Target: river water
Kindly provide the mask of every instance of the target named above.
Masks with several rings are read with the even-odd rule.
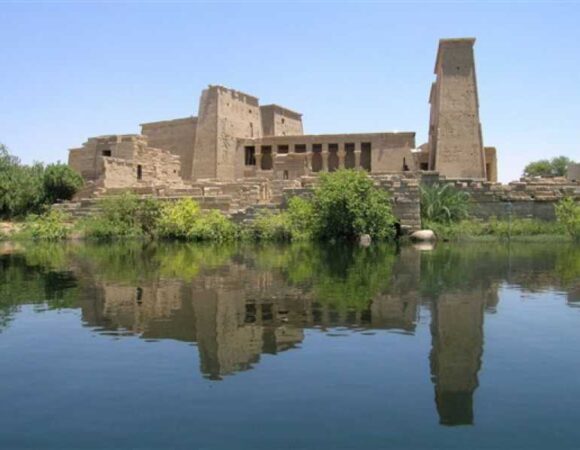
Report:
[[[577,449],[580,444],[580,247],[560,244],[483,244],[439,245],[435,249],[385,246],[358,247],[302,245],[272,246],[206,246],[183,244],[130,244],[101,245],[73,243],[0,246],[0,449],[392,449],[423,448],[460,449]]]

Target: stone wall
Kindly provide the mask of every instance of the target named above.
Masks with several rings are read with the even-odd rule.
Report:
[[[274,136],[297,135],[303,135],[302,115],[283,107],[276,105],[266,105],[260,107],[262,124],[262,130],[263,136]]]
[[[252,96],[220,86],[209,86],[202,94],[200,103],[193,164],[193,179],[211,179],[232,180],[238,177],[235,170],[243,168],[239,160],[244,156],[236,154],[237,138],[259,138],[262,134],[261,130],[262,124],[258,99]]]
[[[184,180],[191,180],[193,159],[197,124],[197,117],[188,117],[186,118],[141,124],[142,135],[146,136],[151,147],[167,150],[173,154],[179,156],[181,164],[180,175]]]
[[[580,182],[580,163],[572,163],[568,165],[567,174],[567,179],[570,181]]]
[[[564,178],[526,178],[506,184],[468,180],[449,180],[434,173],[422,175],[423,183],[451,183],[457,188],[469,193],[471,201],[471,215],[477,218],[485,220],[494,217],[505,219],[510,217],[529,218],[551,221],[556,219],[554,205],[568,195],[580,202],[580,183],[568,181]]]
[[[101,195],[110,190],[129,189],[140,189],[149,188],[152,193],[157,193],[156,189],[179,188],[184,186],[180,173],[181,166],[179,157],[166,150],[149,147],[146,137],[139,135],[115,135],[93,138],[89,139],[82,148],[71,151],[68,164],[83,175],[86,181],[85,187],[77,193],[76,198],[84,198]]]

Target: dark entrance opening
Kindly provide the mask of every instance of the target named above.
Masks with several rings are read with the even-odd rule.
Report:
[[[360,163],[362,168],[367,171],[371,173],[371,143],[362,143],[361,146],[361,158]]]
[[[273,166],[272,151],[272,147],[270,146],[262,146],[261,149],[262,158],[261,159],[261,169],[264,170],[272,170]]]
[[[313,144],[312,151],[313,151],[312,158],[312,171],[315,172],[320,172],[322,169],[322,145],[320,144]]]
[[[102,156],[106,157],[110,157],[112,154],[111,150],[103,150],[102,152]]]
[[[137,165],[137,180],[141,180],[142,178],[142,165]]]
[[[254,166],[256,165],[255,152],[255,147],[253,146],[247,146],[245,147],[244,148],[244,161],[246,166]]]
[[[348,169],[354,169],[355,167],[355,153],[354,155],[355,148],[355,144],[353,143],[346,143],[345,146],[345,168]]]
[[[333,172],[337,170],[338,168],[338,144],[329,144],[328,165],[328,170],[329,172]]]

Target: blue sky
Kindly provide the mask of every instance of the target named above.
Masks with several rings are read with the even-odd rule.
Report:
[[[330,2],[73,2],[0,2],[0,140],[25,162],[66,160],[68,148],[79,146],[89,137],[103,134],[139,132],[139,123],[196,115],[200,91],[209,84],[221,84],[259,96],[262,103],[277,103],[302,112],[306,133],[330,133],[380,131],[417,131],[417,146],[426,140],[429,110],[428,99],[438,38],[476,36],[476,60],[484,144],[498,146],[500,180],[507,181],[518,178],[527,161],[564,154],[580,161],[580,2]]]

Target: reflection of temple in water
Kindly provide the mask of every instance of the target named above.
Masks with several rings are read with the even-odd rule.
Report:
[[[448,425],[472,425],[474,420],[473,407],[473,395],[478,386],[478,375],[481,365],[484,341],[483,330],[484,315],[485,309],[494,311],[498,302],[497,285],[487,283],[482,286],[475,286],[468,292],[464,290],[444,292],[433,299],[431,308],[432,312],[431,323],[432,345],[430,359],[432,379],[435,386],[435,400],[441,424]]]
[[[474,423],[474,394],[478,386],[478,375],[482,362],[484,339],[483,328],[485,311],[495,311],[498,301],[498,288],[503,281],[512,282],[526,276],[529,267],[492,265],[483,276],[475,266],[457,275],[462,261],[434,260],[422,266],[420,252],[407,248],[398,255],[386,287],[375,292],[367,305],[359,308],[341,308],[317,297],[315,283],[290,283],[282,270],[261,268],[243,258],[231,260],[219,268],[207,269],[189,281],[159,278],[136,285],[119,282],[96,281],[90,276],[82,276],[83,283],[90,292],[82,306],[83,318],[88,325],[100,328],[102,332],[138,333],[143,339],[172,339],[195,343],[198,347],[201,373],[216,381],[229,374],[250,369],[259,361],[262,354],[275,354],[299,347],[304,339],[304,330],[310,328],[350,327],[354,329],[378,329],[414,332],[421,304],[430,310],[432,345],[429,358],[435,393],[435,401],[440,423],[446,425],[465,425]],[[578,297],[577,287],[568,291],[569,305]],[[446,273],[442,268],[446,264],[451,270]]]
[[[274,354],[297,347],[304,340],[304,329],[316,327],[324,329],[339,326],[380,329],[395,329],[411,332],[415,327],[418,305],[417,285],[419,254],[408,250],[394,272],[389,292],[379,292],[364,310],[338,309],[331,305],[318,303],[311,289],[289,285],[281,274],[271,270],[259,270],[242,263],[232,263],[200,275],[190,282],[160,279],[137,286],[118,282],[94,281],[87,277],[82,278],[90,283],[91,301],[82,303],[83,318],[88,325],[100,328],[102,332],[136,333],[145,339],[173,339],[197,343],[200,359],[200,369],[204,375],[212,379],[219,379],[224,375],[251,368],[260,358],[260,354]]]

